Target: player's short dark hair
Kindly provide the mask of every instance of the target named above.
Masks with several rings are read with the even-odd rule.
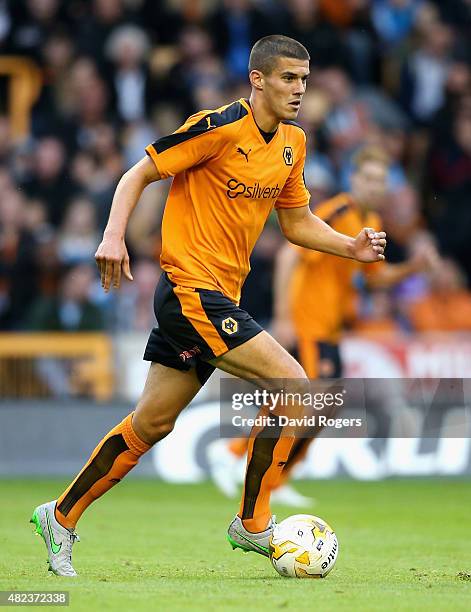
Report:
[[[307,50],[301,43],[289,37],[282,35],[271,35],[262,38],[255,43],[251,51],[249,61],[249,72],[253,70],[257,70],[266,74],[270,74],[276,63],[277,57],[285,57],[303,60],[311,60]]]

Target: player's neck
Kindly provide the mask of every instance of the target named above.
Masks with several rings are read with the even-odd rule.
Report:
[[[255,121],[258,127],[265,132],[269,133],[271,132],[275,132],[279,125],[280,121],[269,108],[265,101],[261,97],[256,95],[252,91],[249,101]]]

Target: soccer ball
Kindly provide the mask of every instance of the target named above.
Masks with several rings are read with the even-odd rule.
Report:
[[[333,530],[325,521],[318,517],[304,514],[299,514],[288,517],[280,523],[275,525],[270,541],[270,559],[273,566],[279,574],[286,577],[309,578],[323,578],[333,569],[337,559],[339,548],[338,540]]]

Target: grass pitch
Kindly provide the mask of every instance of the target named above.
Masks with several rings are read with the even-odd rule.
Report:
[[[275,573],[268,560],[255,554],[232,551],[225,539],[225,530],[238,505],[222,498],[212,485],[174,486],[154,481],[124,481],[92,506],[79,523],[80,542],[74,546],[74,565],[80,576],[76,579],[61,579],[47,573],[45,549],[42,539],[33,537],[28,521],[35,506],[58,496],[66,483],[58,481],[4,480],[0,482],[0,590],[69,590],[71,610],[165,611],[278,610],[392,610],[396,611],[469,610],[471,599],[471,484],[465,481],[433,480],[384,481],[377,483],[335,481],[298,484],[300,491],[318,498],[318,503],[310,512],[326,519],[336,530],[340,544],[340,554],[334,571],[325,580],[299,580],[282,578]],[[274,507],[280,519],[296,512],[292,508]]]

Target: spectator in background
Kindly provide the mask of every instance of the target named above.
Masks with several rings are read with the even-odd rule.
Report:
[[[250,50],[254,43],[264,36],[271,34],[280,27],[275,25],[274,20],[268,12],[263,12],[254,4],[253,0],[222,0],[208,20],[210,34],[215,42],[215,50],[224,60],[225,65],[232,79],[246,81],[248,61]]]
[[[41,54],[40,58],[43,76],[43,85],[39,99],[34,108],[32,120],[32,129],[35,137],[42,137],[54,133],[60,135],[67,147],[71,144],[71,127],[68,123],[66,114],[67,108],[68,93],[67,88],[69,77],[69,71],[74,60],[75,49],[72,34],[62,25],[58,25],[56,30],[53,30],[41,48]]]
[[[392,47],[400,43],[409,35],[413,28],[419,11],[425,0],[373,0],[371,11],[372,19],[377,32],[381,39],[388,47]]]
[[[9,122],[8,117],[0,115],[0,165],[7,165],[10,161],[11,157],[13,153],[13,145],[11,137],[11,131]]]
[[[57,296],[39,297],[32,306],[27,319],[27,328],[36,331],[61,331],[65,332],[92,331],[98,331],[104,329],[104,323],[101,311],[90,299],[94,281],[96,277],[95,268],[88,264],[81,264],[65,270]]]
[[[322,133],[321,128],[330,110],[330,100],[327,94],[320,88],[314,85],[307,90],[303,98],[303,104],[300,110],[297,121],[303,128],[306,134],[308,151],[314,147],[317,151],[320,148],[325,149],[327,145],[326,141],[322,141]]]
[[[420,224],[420,208],[417,190],[410,184],[405,183],[390,192],[380,208],[379,212],[383,221],[383,227],[388,236],[388,261],[393,262],[402,261],[405,257],[411,235],[418,231]]]
[[[87,264],[82,264],[65,270],[58,291],[56,295],[39,297],[33,305],[26,321],[26,328],[32,331],[67,332],[87,332],[100,331],[104,329],[104,320],[101,310],[90,299],[93,283],[96,276],[95,268]],[[36,363],[37,373],[50,392],[57,397],[71,395],[73,387],[67,362],[48,357],[40,357]]]
[[[385,146],[384,132],[395,134],[403,132],[408,126],[407,117],[389,96],[377,88],[372,86],[356,88],[346,72],[338,67],[332,67],[313,74],[315,83],[327,96],[329,103],[329,110],[323,127],[324,135],[330,146],[330,152],[336,162],[345,161],[358,147],[366,142]]]
[[[27,0],[24,2],[11,2],[12,29],[10,37],[10,49],[14,52],[38,59],[41,54],[41,50],[49,36],[54,30],[58,22],[62,21],[65,17],[61,9],[61,4],[60,0]]]
[[[0,0],[0,52],[3,52],[7,47],[8,36],[9,36],[11,25],[11,18],[10,14],[7,0]]]
[[[55,234],[54,229],[48,220],[48,212],[45,203],[38,199],[29,199],[24,208],[23,219],[24,227],[34,238],[37,244],[42,242]]]
[[[442,23],[437,22],[422,30],[418,47],[407,59],[403,67],[401,83],[401,99],[404,107],[412,118],[420,125],[428,125],[437,111],[443,105],[445,86],[450,65],[452,43],[453,39],[451,29]]]
[[[283,33],[297,40],[307,48],[311,57],[311,68],[315,68],[335,65],[348,68],[348,52],[343,42],[341,34],[337,28],[323,18],[320,8],[320,0],[291,0],[286,6],[287,14],[283,21]]]
[[[113,68],[111,81],[114,92],[116,106],[119,118],[124,122],[132,123],[142,121],[146,118],[150,96],[149,70],[145,60],[150,48],[149,40],[145,32],[139,27],[132,25],[124,25],[115,29],[106,42],[105,47],[107,57],[113,63]]]
[[[468,278],[471,282],[471,209],[470,205],[471,189],[471,94],[461,99],[461,107],[453,122],[453,130],[448,141],[432,149],[426,178],[429,188],[429,197],[427,203],[426,213],[437,236],[440,245],[445,253],[456,258],[465,269]]]
[[[8,195],[8,193],[14,191],[15,187],[12,176],[7,167],[0,165],[0,192],[2,195]]]
[[[36,244],[32,235],[24,226],[25,200],[21,192],[11,189],[9,178],[0,172],[0,187],[3,187],[0,196],[0,329],[17,329],[28,310],[37,293],[37,277]]]
[[[377,289],[367,294],[362,301],[361,306],[358,306],[359,311],[352,327],[352,330],[363,335],[370,335],[374,336],[383,335],[392,335],[400,333],[401,328],[396,317],[392,292],[386,289]]]
[[[99,242],[99,234],[96,222],[96,215],[93,203],[89,200],[83,197],[77,197],[71,202],[66,211],[63,222],[58,233],[58,256],[61,263],[65,265],[69,265],[83,263],[88,263],[93,260],[93,257],[96,250],[96,246]]]
[[[378,37],[372,22],[370,14],[370,0],[320,0],[321,12],[325,20],[341,31],[342,40],[345,46],[347,54],[347,66],[349,74],[355,83],[364,85],[377,79],[379,67],[379,52]]]
[[[431,139],[430,146],[433,148],[447,143],[452,136],[454,119],[461,106],[465,96],[471,93],[471,71],[470,62],[464,58],[456,58],[450,65],[445,86],[444,101],[441,107],[435,115],[431,124]]]
[[[48,210],[48,218],[54,227],[58,227],[62,221],[66,202],[70,200],[77,190],[76,186],[70,178],[66,165],[66,157],[63,143],[56,137],[51,136],[40,139],[35,147],[32,175],[26,182],[24,186],[26,192],[29,196],[38,198],[46,203]]]
[[[446,23],[462,29],[466,32],[466,28],[469,31],[471,24],[471,7],[470,0],[432,0],[439,12],[441,18]]]
[[[104,229],[111,204],[115,183],[103,168],[100,167],[96,155],[91,152],[81,151],[72,159],[70,166],[71,176],[78,186],[81,194],[93,201],[96,212],[98,228]]]
[[[426,295],[410,305],[408,314],[412,327],[415,331],[439,331],[448,332],[471,331],[471,293],[466,287],[466,279],[462,272],[454,261],[450,259],[444,259],[437,263],[429,273],[429,289]]]
[[[94,142],[97,137],[96,131],[100,129],[102,125],[108,123],[115,118],[110,110],[110,95],[105,82],[101,77],[92,77],[84,88],[80,91],[74,120],[76,125],[76,130],[75,145],[81,148],[86,149],[94,146]]]
[[[138,13],[141,25],[146,28],[147,32],[151,38],[153,45],[157,45],[174,46],[180,35],[181,30],[187,21],[197,18],[197,16],[189,15],[185,8],[174,3],[164,2],[153,0],[143,0],[138,9]]]
[[[126,13],[123,0],[92,0],[86,3],[92,6],[90,7],[83,6],[76,24],[75,38],[79,53],[94,59],[100,72],[106,70],[107,65],[104,41],[107,41],[114,30],[126,22]]]
[[[165,100],[174,105],[177,99],[180,104],[180,110],[187,117],[200,108],[217,108],[223,104],[223,93],[227,80],[222,62],[214,52],[212,40],[204,29],[195,25],[187,25],[181,31],[179,43],[180,57],[177,63],[170,68],[160,85],[160,89]],[[205,97],[204,101],[200,99],[203,95]],[[207,102],[212,106],[204,106]]]
[[[161,271],[156,261],[151,259],[140,259],[133,265],[133,283],[125,283],[121,292],[115,296],[116,301],[115,316],[115,329],[123,332],[128,331],[146,331],[156,325],[155,317],[152,309],[148,307],[152,302]]]
[[[336,188],[334,169],[328,157],[328,156],[319,153],[316,153],[306,158],[304,173],[305,184],[311,195],[310,205],[315,206],[321,202],[330,198],[334,193]]]
[[[334,160],[338,164],[343,155],[350,153],[363,142],[370,127],[370,120],[368,109],[365,104],[355,100],[353,86],[345,71],[337,67],[332,67],[314,74],[315,84],[327,95],[330,108],[323,127],[326,139],[329,143],[331,153]]]
[[[47,208],[44,202],[36,199],[30,199],[25,207],[24,216],[24,225],[26,230],[31,233],[36,244],[35,253],[35,264],[37,268],[37,296],[50,296],[56,293],[58,288],[61,274],[61,263],[58,257],[57,250],[57,237],[55,229],[48,221],[48,217]],[[25,321],[24,318],[21,322],[22,327],[24,327]],[[27,318],[29,313],[25,313]]]
[[[98,170],[101,174],[102,183],[114,186],[116,184],[123,172],[123,163],[117,139],[117,132],[111,124],[106,122],[102,122],[96,124],[89,134],[88,149],[95,157],[97,161]]]

